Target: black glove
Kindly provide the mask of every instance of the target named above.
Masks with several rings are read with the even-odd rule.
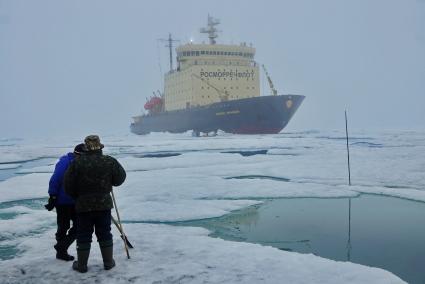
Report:
[[[49,211],[53,210],[54,206],[55,207],[57,199],[57,197],[53,195],[51,195],[48,200],[48,202],[44,207]]]

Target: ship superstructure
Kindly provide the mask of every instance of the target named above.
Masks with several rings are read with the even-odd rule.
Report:
[[[222,101],[254,97],[260,96],[259,68],[257,64],[254,60],[255,52],[255,48],[248,46],[244,43],[237,45],[232,45],[216,44],[212,24],[214,24],[213,20],[209,17],[209,28],[204,30],[210,31],[210,44],[194,44],[190,43],[180,46],[176,49],[177,55],[177,70],[172,71],[165,75],[164,93],[165,107],[167,111],[206,105]]]

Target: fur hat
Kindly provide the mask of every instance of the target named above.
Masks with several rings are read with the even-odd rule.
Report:
[[[100,139],[98,135],[90,135],[86,137],[84,141],[85,143],[85,145],[88,151],[92,151],[99,150],[104,148],[104,145],[100,143]]]

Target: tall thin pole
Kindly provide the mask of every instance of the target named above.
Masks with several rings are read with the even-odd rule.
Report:
[[[347,112],[345,109],[345,118],[346,134],[346,142],[348,162],[348,172],[349,184],[351,187],[351,181],[350,164],[350,155],[349,150],[348,133],[348,123],[347,116]]]
[[[346,140],[347,154],[348,170],[348,174],[349,186],[351,186],[351,180],[350,165],[350,161],[348,133],[348,125],[347,112],[345,109],[345,116],[346,136]],[[349,212],[348,217],[349,221],[348,233],[347,252],[347,260],[350,261],[351,259],[351,198],[349,198]]]

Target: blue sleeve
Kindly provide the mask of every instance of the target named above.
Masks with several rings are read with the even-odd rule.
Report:
[[[61,187],[62,187],[64,175],[69,163],[69,160],[65,157],[61,157],[57,164],[56,164],[54,172],[50,179],[49,183],[49,187],[48,194],[51,195],[58,195]]]

